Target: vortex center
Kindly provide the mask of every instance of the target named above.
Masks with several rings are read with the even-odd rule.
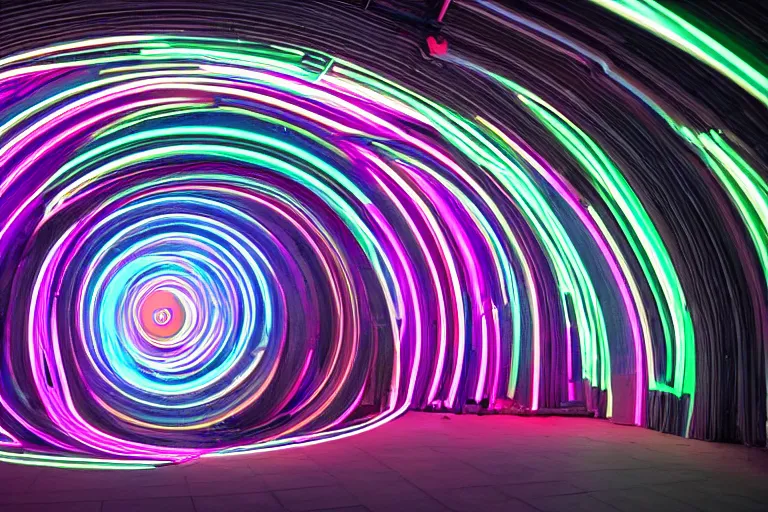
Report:
[[[157,326],[164,326],[168,324],[172,318],[172,312],[167,308],[164,308],[153,311],[153,320]]]
[[[157,338],[170,338],[177,334],[182,328],[185,316],[183,308],[174,294],[168,291],[162,290],[158,290],[152,292],[145,297],[140,307],[140,321],[144,330],[151,336]]]

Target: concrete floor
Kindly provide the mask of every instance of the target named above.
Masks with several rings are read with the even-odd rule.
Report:
[[[768,511],[768,450],[695,441],[593,419],[454,416],[412,413],[375,431],[332,443],[265,454],[201,460],[190,464],[147,471],[79,471],[28,467],[0,464],[0,511],[115,512],[186,512],[343,510],[347,512],[428,511],[647,511]]]

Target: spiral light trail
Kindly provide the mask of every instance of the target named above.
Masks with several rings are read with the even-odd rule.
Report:
[[[496,101],[512,104],[539,135],[529,139],[526,129],[487,109],[456,108],[344,58],[289,44],[155,33],[86,38],[0,57],[0,341],[0,461],[69,467],[142,469],[202,457],[271,450],[341,438],[375,428],[413,408],[458,411],[471,402],[499,411],[512,402],[531,412],[582,399],[603,418],[627,410],[630,423],[701,438],[711,392],[697,393],[710,369],[706,352],[713,329],[701,319],[705,307],[676,237],[631,172],[632,164],[604,144],[609,135],[582,121],[566,103],[488,62],[451,50],[441,62],[494,89]],[[664,102],[589,46],[491,1],[460,2],[464,13],[557,45],[572,58],[600,68],[605,86],[616,89],[695,163],[686,172],[711,188],[740,225],[743,266],[761,265],[755,311],[764,306],[768,256],[768,193],[764,164],[732,135]],[[766,104],[766,78],[705,34],[654,2],[595,0],[599,4],[677,45]],[[765,363],[760,345],[751,341],[748,380],[756,390],[744,428],[743,442],[765,444]]]

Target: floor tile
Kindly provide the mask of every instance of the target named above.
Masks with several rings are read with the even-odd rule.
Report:
[[[586,494],[574,494],[572,495],[567,495],[532,498],[523,500],[542,512],[616,512],[617,509],[611,505]]]
[[[0,506],[0,512],[101,512],[102,503],[98,501],[91,502],[40,503],[34,504],[22,504],[6,505]]]
[[[358,498],[341,486],[335,485],[336,486],[316,487],[279,491],[275,491],[274,493],[280,503],[288,510],[292,512],[298,512],[323,509],[326,508],[339,508],[357,506],[362,504]]]
[[[321,487],[340,484],[338,479],[332,475],[324,472],[315,472],[311,473],[291,473],[267,475],[261,475],[266,489],[275,491],[316,487]]]
[[[735,489],[733,493],[712,486],[707,482],[684,482],[677,484],[669,484],[649,486],[652,490],[681,502],[688,504],[706,512],[718,512],[722,511],[735,512],[753,512],[764,511],[768,508],[765,501],[760,501],[748,496],[737,494]]]
[[[249,493],[247,494],[233,494],[217,496],[194,497],[193,500],[196,512],[237,512],[249,510],[261,512],[281,512],[285,510],[284,508],[271,493]]]
[[[654,510],[668,512],[695,512],[699,509],[656,492],[648,488],[639,487],[637,488],[594,492],[588,494],[601,501],[609,504],[623,512],[644,512]]]
[[[534,482],[506,485],[499,487],[502,492],[508,496],[516,498],[531,498],[584,493],[584,490],[568,482],[562,481],[550,481],[546,482]]]
[[[267,491],[269,488],[262,476],[251,476],[244,478],[237,478],[208,481],[188,481],[189,495],[194,496],[212,496],[230,494],[238,494],[260,492]]]
[[[196,512],[191,498],[187,497],[177,497],[175,498],[160,498],[131,500],[105,501],[102,506],[102,512],[167,512],[171,511],[176,512]]]
[[[499,505],[510,500],[508,496],[493,486],[481,486],[477,487],[468,487],[457,489],[443,490],[432,493],[432,496],[447,507],[458,512],[470,512],[476,510],[485,510],[494,505]]]

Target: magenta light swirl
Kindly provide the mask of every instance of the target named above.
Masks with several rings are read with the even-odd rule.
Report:
[[[662,278],[630,267],[633,257],[665,262],[663,245],[635,256],[552,165],[512,130],[489,118],[464,116],[355,65],[314,51],[215,39],[161,36],[127,36],[87,40],[42,49],[0,60],[0,240],[3,338],[0,439],[6,446],[0,460],[71,467],[140,468],[197,458],[276,449],[340,438],[373,429],[412,408],[451,411],[480,407],[493,412],[512,407],[531,412],[590,394],[596,414],[610,418],[614,407],[613,378],[631,381],[631,392],[616,399],[642,425],[656,347],[648,325],[649,311],[666,305],[640,296],[639,285]],[[531,113],[570,144],[553,108],[513,84],[504,83]],[[483,72],[455,58],[452,63]]]

